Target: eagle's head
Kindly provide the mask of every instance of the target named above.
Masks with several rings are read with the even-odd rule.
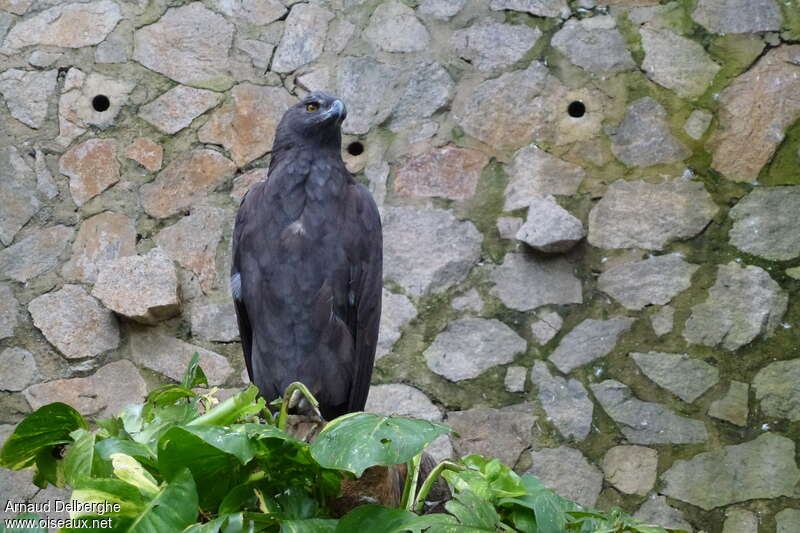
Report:
[[[341,125],[347,115],[346,107],[342,101],[334,95],[320,91],[315,91],[310,93],[286,111],[278,126],[276,134],[276,143],[283,139],[302,139],[307,143],[316,141],[324,145],[334,145],[339,149],[341,138]]]

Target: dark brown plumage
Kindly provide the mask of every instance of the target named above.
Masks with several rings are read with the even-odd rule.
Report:
[[[242,200],[234,228],[231,285],[249,378],[268,400],[279,396],[292,381],[302,381],[320,401],[320,411],[327,420],[364,408],[373,367],[381,308],[382,270],[382,239],[379,212],[368,190],[352,178],[341,159],[341,124],[347,114],[341,101],[331,95],[315,91],[287,111],[277,129],[267,181],[254,185]]]

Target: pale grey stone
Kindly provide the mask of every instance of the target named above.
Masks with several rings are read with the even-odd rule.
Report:
[[[33,409],[55,402],[63,402],[73,407],[83,415],[104,418],[118,415],[126,405],[143,402],[147,393],[147,386],[135,366],[129,360],[120,360],[108,364],[98,369],[94,374],[87,377],[55,380],[30,386],[23,393]]]
[[[10,29],[2,46],[15,50],[33,45],[56,46],[66,48],[79,48],[100,43],[114,28],[122,17],[122,13],[118,5],[110,0],[100,0],[95,2],[81,3],[65,3],[43,10],[23,19]]]
[[[675,309],[670,306],[665,306],[654,312],[650,317],[651,325],[656,335],[660,337],[672,331]]]
[[[563,319],[556,311],[543,310],[536,313],[537,319],[531,325],[531,332],[540,345],[544,345],[555,337],[561,329],[563,325]]]
[[[100,268],[92,294],[102,301],[104,305],[113,311],[129,319],[146,324],[155,324],[179,313],[181,304],[178,294],[178,280],[173,261],[159,248],[154,248],[146,255],[127,256],[118,258],[105,264]]]
[[[132,49],[132,40],[133,30],[132,26],[128,23],[123,22],[118,25],[106,39],[97,46],[95,50],[95,62],[101,64],[116,64],[128,62]]]
[[[460,311],[469,311],[480,312],[483,308],[483,301],[480,295],[476,289],[470,289],[469,291],[453,299],[452,304],[453,308]]]
[[[416,388],[405,384],[384,384],[370,386],[369,394],[365,408],[365,412],[416,418],[440,423],[443,417],[443,413],[423,392]]]
[[[33,469],[24,469],[15,471],[5,468],[0,468],[0,492],[7,498],[17,501],[30,501],[40,489],[33,483],[34,472]],[[16,517],[17,513],[10,511],[6,512],[5,505],[0,508],[0,520]],[[0,428],[9,428],[9,436],[13,426],[7,426],[0,426]],[[0,434],[0,446],[5,439],[4,435]]]
[[[591,72],[598,74],[611,74],[635,68],[636,64],[627,48],[623,37],[617,28],[613,17],[604,15],[581,19],[570,19],[564,25],[553,37],[551,41],[552,46],[567,56],[572,63]]]
[[[634,515],[634,518],[648,523],[657,524],[662,527],[667,527],[687,531],[691,533],[693,530],[690,524],[685,520],[682,512],[677,509],[670,506],[664,496],[653,495],[644,503]]]
[[[678,460],[661,476],[665,484],[661,492],[669,497],[683,501],[707,510],[747,500],[777,498],[783,496],[792,496],[796,484],[800,478],[800,472],[795,461],[795,443],[791,439],[772,433],[765,433],[751,441],[736,445],[725,446],[718,450],[701,453],[688,460]]]
[[[369,22],[363,33],[364,38],[378,48],[387,52],[412,52],[425,50],[430,42],[430,35],[425,27],[416,17],[413,9],[396,0],[391,0],[378,4],[371,16]]]
[[[233,40],[234,26],[221,15],[214,13],[197,1],[183,6],[171,8],[155,23],[140,28],[135,32],[134,39],[135,44],[133,59],[149,69],[164,75],[180,83],[203,88],[228,89],[233,83],[229,53]]]
[[[327,33],[328,25],[335,15],[322,7],[312,4],[302,3],[293,6],[286,21],[283,35],[276,49],[271,66],[272,70],[279,73],[287,73],[315,60],[322,53]]]
[[[542,34],[539,29],[522,25],[506,24],[485,20],[476,23],[464,29],[455,31],[452,35],[450,42],[451,46],[458,56],[468,61],[480,71],[491,71],[507,68],[523,58],[526,53],[533,47]]]
[[[527,368],[520,366],[508,366],[504,380],[505,389],[509,392],[524,392],[527,373]]]
[[[192,305],[190,317],[192,334],[207,341],[226,342],[231,342],[239,340],[239,331],[233,302],[209,303]]]
[[[86,75],[76,68],[70,68],[65,79],[58,105],[59,119],[59,135],[55,142],[66,148],[74,140],[92,126],[105,130],[115,125],[117,117],[123,108],[128,104],[131,93],[136,85],[133,81],[122,79],[116,79],[94,72]],[[109,98],[109,107],[104,111],[96,111],[92,104],[94,97],[101,94]],[[97,141],[106,141],[106,139],[90,139],[86,142]]]
[[[433,342],[423,353],[427,365],[434,372],[454,382],[475,378],[491,367],[512,362],[517,355],[526,351],[527,343],[510,328],[498,320],[467,317],[452,322],[441,332],[437,336]]]
[[[341,16],[332,20],[328,28],[324,50],[329,53],[340,54],[344,51],[355,33],[356,26]]]
[[[344,133],[360,135],[368,132],[370,128],[381,123],[391,114],[393,106],[386,103],[395,101],[399,93],[398,71],[393,67],[379,62],[371,57],[346,57],[340,60],[337,70],[337,79],[336,83],[338,95],[347,102],[348,110],[348,115],[342,126]]]
[[[73,228],[61,225],[36,230],[18,242],[0,251],[0,279],[12,279],[23,283],[57,266],[59,256],[69,244],[74,232]]]
[[[40,68],[45,68],[50,66],[58,60],[64,53],[58,52],[48,52],[40,50],[34,50],[29,57],[28,62],[32,66]],[[2,15],[0,15],[0,26],[2,26]],[[0,40],[2,37],[2,29],[0,29]]]
[[[692,312],[684,327],[683,336],[690,343],[721,347],[727,350],[734,351],[754,340],[760,334],[770,335],[780,323],[788,305],[788,296],[766,271],[756,266],[745,266],[733,262],[718,266],[716,283],[710,288],[707,300],[692,307]]]
[[[562,446],[555,448],[547,448],[531,452],[533,465],[526,473],[534,475],[548,488],[552,489],[561,496],[580,505],[589,508],[594,506],[602,488],[603,475],[596,466],[590,463],[579,450],[566,446]]]
[[[690,238],[700,233],[717,213],[718,208],[702,183],[676,179],[652,185],[644,181],[630,181],[617,180],[609,186],[605,196],[591,210],[589,217],[588,242],[594,246],[611,249],[624,248],[638,248],[660,250],[673,240]]]
[[[719,370],[701,360],[692,358],[687,354],[680,354],[656,352],[651,351],[647,353],[633,353],[629,354],[639,368],[649,379],[677,396],[687,403],[692,403],[705,392],[719,381]]]
[[[461,436],[452,438],[457,458],[476,453],[484,456],[498,459],[503,463],[512,467],[517,463],[522,452],[531,445],[532,436],[531,432],[536,419],[532,412],[534,406],[530,403],[522,403],[497,409],[493,408],[475,408],[462,411],[449,411],[445,423]]]
[[[552,196],[544,197],[532,197],[528,210],[527,219],[517,232],[516,238],[538,251],[551,254],[567,252],[585,237],[586,233],[580,220],[558,205]]]
[[[34,129],[41,128],[47,116],[48,106],[56,88],[58,70],[41,71],[28,71],[16,69],[10,69],[0,74],[0,90],[11,115],[16,119]]]
[[[143,366],[174,380],[179,381],[196,351],[199,355],[199,363],[208,379],[209,385],[214,386],[222,385],[234,373],[232,367],[226,358],[217,353],[180,340],[168,335],[156,328],[134,326],[131,330],[130,339],[131,359],[137,364]]]
[[[160,231],[155,237],[156,244],[172,259],[196,276],[203,291],[207,293],[215,286],[217,279],[216,259],[217,249],[222,238],[224,227],[230,216],[225,209],[201,205],[192,208],[190,215],[182,218],[176,223]]]
[[[13,14],[21,16],[27,14],[26,13],[33,3],[34,0],[2,0],[0,3],[0,10],[6,11]]]
[[[656,481],[658,461],[658,455],[656,450],[646,447],[630,445],[622,445],[613,447],[607,451],[603,459],[602,468],[608,481],[623,493],[630,494],[646,495],[654,486]]]
[[[575,195],[586,174],[582,167],[564,161],[544,151],[532,144],[517,151],[507,169],[508,174],[510,179],[505,191],[505,201],[503,209],[509,211],[527,207],[534,196],[551,194],[558,195]]]
[[[286,7],[278,0],[213,0],[212,5],[227,16],[236,18],[245,23],[259,25],[266,25],[283,17],[287,11]]]
[[[424,451],[429,454],[438,462],[446,460],[452,460],[455,454],[453,446],[449,435],[442,435],[433,440],[430,445]]]
[[[756,395],[756,400],[760,401],[761,410],[767,417],[784,418],[794,422],[800,420],[800,368],[800,359],[773,362],[761,369],[756,376],[753,383]]]
[[[0,390],[13,391],[21,391],[39,379],[39,371],[32,353],[24,349],[16,347],[11,347],[0,352]]]
[[[430,16],[434,18],[446,20],[458,14],[463,8],[467,0],[422,0],[418,8],[417,9],[420,14]]]
[[[46,198],[51,200],[55,198],[59,192],[58,187],[47,164],[45,156],[41,150],[37,148],[35,151],[35,161],[34,168],[36,173],[37,185],[37,190]]]
[[[678,254],[669,254],[661,256],[652,256],[645,260],[632,263],[626,263],[612,268],[602,273],[598,279],[598,289],[610,295],[628,309],[638,310],[648,305],[663,305],[669,303],[675,296],[690,287],[691,278],[700,266],[685,262]]]
[[[496,78],[487,80],[477,85],[463,83],[458,89],[451,108],[451,116],[457,125],[467,134],[500,151],[514,151],[536,140],[555,140],[558,120],[562,114],[554,114],[553,109],[560,109],[569,90],[550,71],[546,65],[534,60],[528,68],[505,73]]]
[[[723,397],[711,403],[708,412],[710,416],[741,426],[746,426],[749,412],[749,384],[737,381],[731,381],[729,388]]]
[[[494,284],[491,292],[499,298],[506,307],[521,311],[529,311],[548,304],[566,304],[583,302],[581,283],[574,273],[574,265],[562,257],[542,258],[523,252],[521,253],[507,253],[502,264],[491,269],[490,278]]]
[[[692,18],[711,32],[719,34],[760,32],[767,31],[779,31],[782,23],[782,18],[779,5],[775,0],[698,0],[696,9],[692,13]]]
[[[61,273],[66,279],[93,283],[97,280],[98,271],[107,263],[120,257],[136,255],[136,230],[134,221],[127,216],[109,211],[105,211],[82,221],[72,248],[72,255],[70,259],[61,269]]]
[[[684,132],[692,138],[696,140],[700,140],[708,129],[713,118],[713,114],[705,110],[699,109],[695,109],[688,118],[684,126]]]
[[[587,391],[577,379],[568,379],[551,375],[545,362],[536,360],[531,372],[531,381],[536,386],[537,396],[550,421],[554,424],[564,438],[569,439],[583,440],[587,437],[591,429],[593,410],[594,405],[590,399]]]
[[[655,165],[674,163],[681,161],[690,155],[690,151],[672,135],[667,120],[667,112],[659,102],[648,96],[639,99],[629,104],[624,117],[619,126],[611,130],[609,135],[612,143],[611,148],[614,155],[628,167],[647,167]]]
[[[676,92],[681,98],[695,98],[701,96],[710,86],[721,67],[706,52],[701,44],[685,37],[680,36],[667,29],[657,28],[646,25],[640,30],[645,56],[641,67],[652,81]]]
[[[39,211],[41,205],[36,195],[36,177],[33,171],[19,154],[16,148],[12,146],[0,147],[0,199],[4,208],[0,212],[0,243],[10,245],[18,231]]]
[[[586,319],[579,324],[563,337],[558,346],[552,353],[549,358],[563,373],[568,373],[578,367],[605,356],[613,350],[620,335],[629,330],[636,319],[624,317],[614,317],[607,320]]]
[[[703,422],[677,415],[665,406],[655,403],[642,401],[634,397],[630,389],[622,383],[612,380],[607,380],[600,383],[590,385],[592,392],[605,411],[617,424],[621,431],[630,442],[637,444],[693,444],[705,442],[708,436]]]
[[[526,12],[536,16],[567,18],[570,14],[570,9],[567,4],[566,0],[492,0],[490,4],[490,9],[495,10],[508,10]]]
[[[480,256],[481,235],[470,221],[458,221],[451,212],[441,209],[401,207],[385,207],[383,214],[384,256],[384,277],[400,284],[410,296],[417,297],[443,291],[463,280]]]
[[[10,284],[4,283],[0,283],[0,340],[14,336],[14,332],[19,320],[18,307],[18,303],[11,288]]]
[[[222,99],[221,95],[212,91],[179,85],[167,91],[151,102],[143,106],[138,113],[140,117],[165,133],[174,134],[190,125],[193,120],[218,104]]]
[[[729,211],[730,217],[734,222],[729,235],[731,244],[742,251],[772,260],[790,260],[800,256],[800,219],[797,215],[800,211],[800,186],[759,188],[752,191]]]
[[[758,533],[758,516],[753,512],[743,509],[728,509],[725,514],[725,520],[722,533]]]
[[[800,510],[788,508],[779,512],[775,515],[776,525],[776,533],[795,533],[797,524],[800,524]]]
[[[382,306],[379,330],[379,338],[376,351],[376,360],[391,353],[393,347],[402,334],[402,329],[412,320],[417,316],[417,311],[410,299],[403,295],[394,293],[383,289],[382,296]]]
[[[499,234],[502,239],[514,239],[517,233],[524,222],[523,218],[513,217],[498,217],[496,225]]]
[[[111,312],[103,308],[97,300],[91,296],[79,285],[64,285],[60,290],[42,295],[32,300],[27,306],[36,327],[40,330],[50,343],[69,359],[93,357],[118,347],[120,340],[117,320]]]
[[[410,78],[406,84],[401,95],[390,116],[389,128],[393,131],[397,131],[428,118],[449,103],[452,97],[455,85],[447,70],[439,62],[421,62],[410,69]]]
[[[264,71],[268,68],[275,49],[275,45],[256,39],[236,39],[236,47],[249,56],[254,67]]]

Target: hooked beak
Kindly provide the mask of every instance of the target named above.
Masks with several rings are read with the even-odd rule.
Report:
[[[325,114],[325,118],[331,117],[335,117],[336,122],[340,123],[344,121],[347,115],[346,107],[342,101],[337,98],[333,103],[330,108]]]

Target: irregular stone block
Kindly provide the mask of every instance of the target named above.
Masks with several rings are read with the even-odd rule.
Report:
[[[70,178],[70,191],[74,202],[79,207],[95,196],[101,193],[120,179],[120,165],[116,158],[117,142],[113,139],[90,139],[74,147],[65,153],[59,160],[59,171]]]
[[[536,386],[538,399],[548,416],[548,420],[553,423],[564,438],[582,440],[587,437],[591,429],[593,410],[594,405],[590,399],[587,391],[577,379],[568,379],[551,375],[544,361],[536,361],[531,372],[531,381]]]
[[[731,381],[729,388],[725,395],[711,404],[708,411],[710,416],[741,426],[746,426],[748,417],[749,389],[749,385],[738,381]]]
[[[590,385],[592,392],[605,411],[617,424],[621,431],[629,441],[638,444],[693,444],[705,442],[708,437],[705,426],[701,421],[679,416],[665,406],[651,402],[645,402],[634,397],[630,389],[623,384],[613,380],[607,380],[600,383]]]
[[[146,169],[152,172],[159,170],[161,168],[163,157],[163,149],[161,145],[146,138],[139,137],[126,147],[124,155],[128,158],[134,160]]]
[[[3,204],[3,208],[0,212],[0,242],[5,245],[10,245],[18,231],[39,211],[41,205],[36,195],[36,177],[33,170],[28,166],[14,146],[0,147],[0,198]]]
[[[40,378],[39,371],[33,356],[29,351],[16,347],[11,347],[0,352],[0,390],[11,391],[21,391]]]
[[[10,285],[6,283],[0,283],[0,340],[14,336],[14,331],[18,323],[18,302],[14,296],[13,292]]]
[[[620,335],[629,330],[636,319],[624,317],[614,317],[607,320],[586,319],[579,324],[562,338],[558,346],[551,354],[549,358],[562,373],[568,373],[578,367],[605,356],[613,350]]]
[[[12,279],[23,283],[57,266],[59,256],[69,244],[74,232],[73,228],[61,225],[36,230],[23,239],[0,251],[0,279]]]
[[[511,211],[529,206],[532,199],[537,196],[551,195],[572,195],[576,194],[581,183],[585,177],[585,172],[582,167],[564,161],[542,150],[535,145],[529,145],[516,152],[507,170],[510,179],[505,191],[504,211]]]
[[[533,466],[526,472],[535,476],[548,488],[552,489],[561,496],[587,508],[593,508],[602,488],[603,476],[601,472],[583,456],[579,450],[564,445],[557,448],[547,448],[531,452]]]
[[[388,52],[411,52],[425,50],[429,45],[431,38],[426,28],[416,17],[413,9],[398,1],[391,0],[379,4],[372,13],[368,24],[363,33],[365,40],[382,50]]]
[[[423,355],[429,368],[434,372],[454,382],[475,378],[491,367],[512,362],[517,354],[526,352],[527,343],[510,328],[498,320],[467,317],[452,322],[441,332],[437,336],[431,345],[424,351]]]
[[[117,321],[113,314],[105,309],[79,285],[65,285],[58,291],[45,294],[34,299],[29,303],[28,308],[35,326],[40,330],[50,343],[69,359],[93,357],[118,347],[120,340]]]
[[[71,3],[59,5],[44,10],[22,20],[13,27],[6,36],[3,46],[14,50],[33,45],[55,46],[65,48],[79,48],[100,43],[113,29],[122,17],[122,13],[118,5],[110,0],[100,0],[87,3]]]
[[[691,403],[719,381],[719,371],[710,365],[698,359],[693,359],[687,354],[679,354],[656,352],[651,351],[647,353],[633,353],[629,354],[644,375],[657,384],[671,392],[687,403]]]
[[[501,265],[493,267],[490,273],[490,278],[494,284],[491,292],[499,298],[506,307],[521,311],[527,311],[549,304],[583,303],[581,281],[575,276],[573,264],[561,257],[541,258],[524,253],[507,253]]]
[[[457,457],[476,453],[484,456],[498,459],[503,463],[513,467],[517,462],[522,452],[531,445],[531,431],[536,418],[532,413],[534,406],[530,403],[522,403],[497,409],[493,408],[477,408],[461,411],[448,411],[445,423],[461,436],[452,440]]]
[[[533,198],[528,209],[527,219],[517,232],[516,238],[538,251],[545,253],[564,253],[573,248],[586,234],[581,221],[557,204],[552,196]]]
[[[325,42],[329,22],[334,18],[334,14],[320,6],[313,4],[300,3],[293,6],[286,20],[283,34],[272,61],[271,69],[276,72],[287,73],[315,60],[322,53]]]
[[[475,23],[467,28],[453,32],[450,42],[451,46],[459,57],[468,61],[480,71],[491,71],[505,69],[523,58],[526,53],[531,49],[542,34],[538,28],[532,28],[524,25],[502,24],[486,20]]]
[[[105,264],[99,271],[92,295],[101,300],[106,307],[129,319],[146,324],[155,324],[179,313],[181,304],[178,295],[178,283],[176,271],[171,259],[160,249],[154,248],[147,255],[122,257]]]
[[[699,0],[695,9],[692,13],[692,18],[711,32],[719,34],[760,32],[767,31],[780,31],[782,18],[778,3],[774,0]]]
[[[143,403],[147,393],[147,386],[135,366],[129,360],[120,360],[101,367],[92,375],[87,377],[55,380],[30,386],[24,393],[32,408],[36,409],[52,402],[63,402],[73,407],[85,416],[105,418],[119,414],[127,404]]]
[[[655,100],[649,97],[645,97],[631,103],[628,107],[622,121],[619,126],[611,130],[610,137],[612,142],[611,149],[614,155],[628,167],[648,167],[654,165],[676,163],[690,156],[690,151],[679,141],[673,135],[666,120],[667,113],[663,106]]]
[[[718,212],[718,208],[702,183],[677,179],[655,184],[642,181],[617,180],[610,185],[605,195],[590,212],[588,238],[590,244],[603,248],[639,248],[659,250],[673,240],[690,238],[701,232]]]
[[[72,247],[72,255],[69,261],[63,266],[61,273],[66,279],[82,281],[92,283],[96,280],[98,271],[108,263],[120,257],[136,255],[136,230],[133,220],[124,215],[106,211],[84,220],[81,225]]]
[[[753,382],[756,394],[756,399],[760,401],[761,409],[766,416],[787,419],[793,421],[800,420],[800,382],[800,359],[773,362],[761,369],[756,376]]]
[[[416,418],[440,423],[443,417],[443,413],[423,392],[416,388],[405,384],[384,384],[371,386],[365,408],[365,412]]]
[[[734,223],[729,233],[730,243],[744,252],[773,260],[790,260],[800,256],[800,218],[796,217],[800,210],[800,185],[791,187],[775,187],[753,190],[730,210],[729,214]]]
[[[395,294],[383,288],[382,295],[382,306],[379,330],[379,334],[375,358],[377,360],[391,353],[393,346],[399,339],[402,332],[402,328],[417,316],[417,312],[415,307],[411,301],[405,296],[401,294]]]
[[[602,466],[606,479],[620,491],[627,494],[636,494],[644,496],[654,487],[657,475],[658,455],[656,450],[640,446],[624,445],[610,448],[604,457]]]
[[[178,85],[162,94],[154,100],[141,107],[138,115],[164,133],[173,134],[189,126],[193,120],[218,104],[222,99],[221,95],[210,90],[198,89],[181,85]]]
[[[398,193],[424,197],[441,197],[456,200],[466,200],[474,195],[482,171],[490,159],[480,152],[448,145],[441,148],[434,148],[427,152],[410,160],[397,170],[394,182],[395,188]]]
[[[751,441],[736,445],[725,446],[718,450],[700,453],[688,460],[678,460],[661,476],[665,484],[662,491],[666,496],[686,502],[708,511],[715,508],[753,499],[767,499],[793,495],[794,487],[800,478],[800,472],[795,461],[795,444],[791,439],[772,433],[765,433]],[[707,489],[713,486],[714,490]]]
[[[710,86],[721,67],[706,52],[702,45],[690,39],[678,35],[669,30],[646,25],[640,30],[645,56],[641,66],[650,79],[662,86],[675,91],[681,98],[695,98],[701,96]]]
[[[663,305],[670,302],[675,296],[690,286],[691,278],[700,266],[685,262],[677,253],[660,256],[652,256],[642,261],[623,264],[612,268],[602,273],[598,279],[598,289],[608,294],[621,303],[628,309],[638,310],[648,305]]]
[[[225,303],[218,303],[196,304],[192,305],[190,318],[192,334],[207,341],[226,342],[231,342],[239,340],[239,331],[233,302]]]
[[[582,19],[569,19],[559,31],[553,35],[551,42],[552,46],[561,52],[574,64],[593,73],[600,74],[611,74],[627,70],[633,70],[636,66],[632,57],[625,44],[625,40],[617,28],[614,18],[610,16],[596,16]]]
[[[744,266],[733,262],[718,266],[716,283],[711,287],[707,300],[692,307],[692,314],[686,322],[683,333],[684,338],[691,343],[709,346],[720,346],[727,350],[734,351],[751,342],[761,334],[770,335],[780,323],[788,305],[788,296],[766,271],[756,266]]]
[[[39,72],[10,69],[0,74],[0,90],[11,115],[16,119],[34,129],[42,128],[46,118],[48,109],[48,103],[55,91],[57,80],[58,70]]]

